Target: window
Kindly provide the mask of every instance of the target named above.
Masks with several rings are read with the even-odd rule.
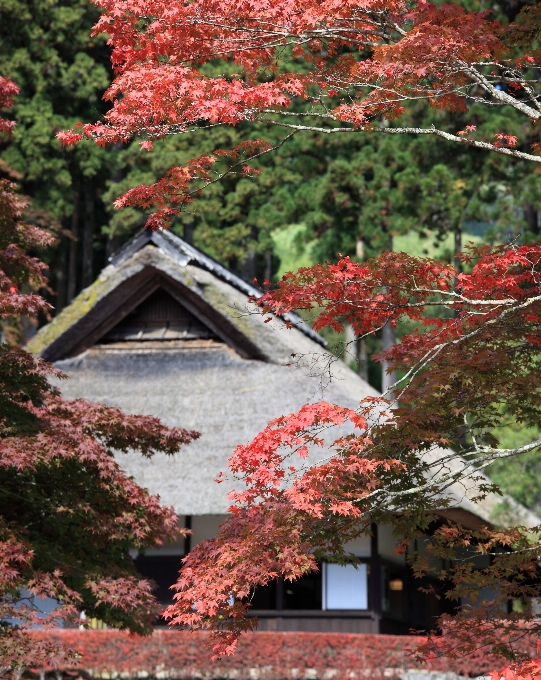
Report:
[[[327,563],[323,564],[323,610],[368,610],[368,571],[367,564],[349,565],[344,566],[336,564]]]
[[[322,607],[322,576],[321,571],[308,574],[292,582],[278,579],[265,586],[257,588],[251,600],[252,610],[257,611],[263,610],[288,611],[313,610],[320,611]]]
[[[283,609],[288,610],[322,610],[322,574],[320,570],[319,572],[312,572],[292,582],[287,581],[283,581]]]
[[[254,610],[277,610],[277,580],[270,582],[268,585],[256,588],[255,592],[251,600],[251,608]],[[280,587],[282,585],[280,581]]]
[[[162,289],[158,289],[133,310],[102,338],[101,342],[105,343],[123,341],[174,340],[207,339],[216,339],[215,334],[203,323],[168,293]]]

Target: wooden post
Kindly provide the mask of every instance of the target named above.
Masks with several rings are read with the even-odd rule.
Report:
[[[191,534],[184,537],[184,554],[185,556],[190,552],[191,548]],[[191,530],[192,526],[192,515],[185,515],[185,528]]]
[[[371,529],[372,533],[371,540],[371,557],[370,592],[371,608],[374,614],[377,630],[373,632],[379,633],[379,623],[382,612],[382,595],[381,572],[381,566],[378,545],[378,525],[372,522]]]

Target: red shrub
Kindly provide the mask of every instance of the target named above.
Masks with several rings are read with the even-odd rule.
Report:
[[[147,678],[178,680],[197,678],[214,679],[229,678],[237,680],[291,680],[305,678],[317,678],[327,680],[396,678],[407,669],[421,669],[420,664],[413,658],[413,651],[422,638],[415,636],[287,632],[257,632],[242,636],[236,654],[216,661],[210,661],[210,642],[208,633],[167,630],[161,630],[148,637],[142,637],[115,630],[59,630],[55,631],[35,631],[34,635],[42,639],[59,641],[81,654],[78,671],[93,678],[107,678],[124,680]],[[501,661],[483,652],[459,661],[436,659],[423,667],[428,670],[454,671],[462,675],[477,676],[501,665]]]

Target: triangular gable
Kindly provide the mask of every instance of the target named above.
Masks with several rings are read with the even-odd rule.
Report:
[[[149,264],[114,287],[91,307],[84,316],[66,330],[41,352],[41,356],[50,361],[56,361],[78,355],[96,344],[101,344],[113,330],[130,320],[151,296],[160,291],[179,303],[192,319],[207,331],[207,337],[218,337],[245,358],[264,359],[258,348],[221,314],[188,287]],[[160,253],[153,253],[155,259],[160,257]],[[71,305],[77,306],[78,298]],[[93,292],[91,287],[85,292]],[[94,285],[99,286],[99,279]],[[59,318],[64,314],[64,309]]]
[[[134,237],[110,258],[111,265],[119,266],[147,244],[152,244],[175,259],[182,266],[191,263],[195,264],[233,286],[238,290],[255,299],[259,298],[262,294],[260,289],[246,281],[213,258],[169,231],[157,232],[145,230]],[[322,347],[326,347],[327,343],[320,335],[304,322],[300,316],[292,311],[283,315],[283,319],[291,324]]]
[[[286,363],[292,353],[301,354],[315,351],[314,341],[321,347],[327,343],[294,313],[283,316],[302,336],[295,340],[295,333],[279,338],[248,305],[248,296],[260,297],[260,291],[197,249],[170,233],[144,232],[132,240],[116,254],[94,283],[79,294],[76,299],[39,332],[28,345],[31,351],[52,362],[76,356],[95,345],[123,340],[129,342],[151,340],[183,340],[197,337],[223,341],[244,358]],[[152,322],[144,316],[156,312],[159,296],[170,311],[151,329]],[[154,306],[154,312],[147,305]]]

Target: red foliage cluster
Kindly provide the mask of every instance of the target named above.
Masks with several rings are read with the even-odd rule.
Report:
[[[370,531],[371,522],[394,525],[403,551],[430,524],[433,512],[451,503],[446,491],[455,483],[463,495],[469,487],[477,499],[493,488],[479,473],[492,462],[541,447],[541,440],[515,449],[502,449],[494,433],[507,416],[534,425],[540,418],[541,393],[531,386],[540,384],[538,359],[541,316],[541,247],[535,246],[469,249],[463,257],[468,272],[460,274],[448,264],[414,258],[402,253],[387,253],[361,265],[345,258],[336,264],[316,265],[285,276],[278,286],[258,299],[264,313],[284,314],[294,309],[318,309],[315,328],[329,326],[339,331],[347,320],[358,335],[375,333],[385,324],[407,319],[411,330],[384,358],[404,375],[385,398],[372,398],[361,402],[355,411],[321,401],[272,422],[247,445],[238,446],[228,464],[240,489],[230,494],[232,512],[215,538],[198,544],[183,562],[174,603],[164,613],[171,624],[215,631],[217,654],[231,654],[241,633],[256,627],[256,620],[247,616],[253,590],[278,577],[294,581],[315,568],[318,560],[348,562],[343,544]],[[480,592],[500,594],[479,597],[475,611],[464,605],[456,616],[444,615],[439,623],[446,631],[444,642],[424,648],[455,656],[472,652],[477,645],[514,652],[519,637],[540,635],[541,625],[533,610],[511,611],[509,602],[539,597],[538,560],[540,546],[522,529],[468,531],[446,525],[432,533],[429,549],[435,560],[409,558],[418,577],[434,568],[433,576],[447,583],[446,597],[454,602],[475,601]],[[478,555],[492,554],[491,565],[484,570],[475,565]],[[463,431],[465,445],[456,440],[458,431]],[[471,620],[476,622],[476,635],[471,634]],[[309,449],[315,456],[307,461]]]
[[[0,109],[12,106],[13,102],[13,97],[18,94],[19,90],[16,84],[7,78],[0,76]],[[16,122],[0,117],[0,132],[12,132]]]
[[[326,678],[336,680],[363,678],[378,680],[397,677],[408,669],[422,669],[440,671],[453,671],[461,675],[475,677],[486,673],[498,663],[497,658],[483,652],[452,661],[442,658],[435,658],[422,665],[415,660],[414,651],[424,638],[415,636],[289,632],[257,632],[243,637],[239,642],[237,654],[212,661],[208,656],[209,634],[204,632],[170,631],[155,631],[152,636],[143,638],[112,630],[83,631],[65,630],[61,631],[40,631],[33,634],[39,640],[53,640],[71,648],[82,656],[76,663],[76,668],[93,678],[122,674],[122,678],[152,677],[173,680],[190,680],[203,677],[209,680],[228,677],[238,680],[292,680],[304,678]]]
[[[520,129],[499,131],[498,140],[483,141],[435,128],[387,127],[387,122],[401,117],[410,101],[426,100],[434,107],[467,113],[469,103],[511,107],[528,123],[541,118],[537,103],[539,78],[535,68],[540,56],[532,46],[538,34],[538,14],[523,10],[517,23],[505,27],[491,20],[488,12],[469,12],[458,2],[442,4],[422,0],[413,6],[405,0],[329,1],[313,0],[127,0],[95,0],[103,13],[94,30],[108,34],[116,78],[104,97],[114,103],[102,123],[81,125],[57,135],[65,145],[90,137],[99,144],[125,142],[142,135],[144,149],[150,149],[152,140],[209,125],[234,125],[256,121],[284,127],[291,135],[303,130],[342,134],[363,131],[384,134],[433,134],[454,142],[534,161],[539,157],[516,148]],[[150,201],[158,213],[148,224],[154,228],[170,223],[176,205],[191,201],[195,191],[224,175],[214,170],[211,180],[209,164],[216,162],[219,151],[191,160],[185,168],[174,168],[155,185],[130,190],[129,200],[147,208]],[[234,66],[234,74],[209,77],[202,67],[220,58]],[[303,67],[292,69],[292,61]],[[248,160],[261,154],[247,154]]]
[[[258,302],[265,312],[283,313],[296,309],[311,309],[314,305],[321,309],[314,322],[316,331],[327,326],[339,332],[347,320],[359,335],[376,332],[387,322],[394,324],[403,316],[419,325],[417,329],[403,338],[386,357],[397,368],[411,368],[427,353],[443,350],[447,353],[465,342],[471,333],[477,335],[508,317],[518,317],[520,328],[510,325],[509,332],[527,332],[528,343],[539,343],[537,336],[525,329],[532,329],[539,314],[537,297],[541,279],[539,272],[541,249],[537,246],[524,245],[516,248],[498,247],[467,248],[461,257],[466,267],[471,267],[471,273],[457,273],[453,267],[443,262],[411,257],[404,253],[387,253],[361,265],[346,257],[336,264],[326,263],[286,274],[275,290],[267,292]],[[443,307],[453,311],[454,318],[441,318],[427,314],[428,310]]]
[[[139,578],[128,550],[160,545],[179,536],[178,521],[173,509],[161,505],[157,496],[152,496],[123,473],[114,453],[138,450],[147,457],[158,451],[172,454],[199,435],[195,432],[167,427],[151,416],[124,415],[120,410],[82,400],[66,401],[49,380],[63,377],[57,369],[6,340],[6,322],[16,324],[21,316],[34,317],[39,312],[48,313],[50,306],[37,292],[46,285],[45,264],[27,253],[53,243],[50,233],[21,221],[25,207],[13,184],[0,182],[0,356],[0,621],[0,675],[43,660],[64,658],[65,650],[49,641],[37,641],[27,633],[34,625],[57,626],[65,620],[77,618],[82,610],[117,627],[142,632],[150,630],[158,609],[149,581]],[[9,104],[17,89],[11,82],[0,78],[0,105]],[[0,120],[0,127],[12,129]]]
[[[228,172],[239,171],[246,176],[255,172],[251,167],[243,165],[245,157],[251,158],[266,153],[270,150],[270,144],[258,139],[242,142],[232,149],[227,151],[216,151],[213,155],[200,157],[189,161],[185,167],[174,166],[156,183],[148,187],[142,186],[131,189],[118,199],[115,203],[115,207],[120,208],[136,205],[145,208],[155,207],[157,211],[148,219],[146,227],[153,230],[158,230],[167,226],[173,216],[178,215],[183,206],[193,201],[200,191],[194,187],[194,182],[201,181],[207,184],[217,181],[213,168],[218,159],[226,159],[230,164]],[[152,147],[152,142],[148,140],[141,143],[141,147],[148,150]]]
[[[223,523],[218,539],[199,543],[185,559],[176,587],[175,604],[166,610],[165,616],[172,624],[188,625],[195,629],[211,627],[220,631],[220,652],[232,653],[240,630],[254,629],[258,621],[245,617],[252,589],[281,576],[292,581],[317,567],[316,550],[340,554],[350,531],[353,537],[359,533],[359,524],[366,525],[366,516],[374,490],[381,486],[381,478],[386,472],[403,469],[403,464],[391,458],[371,459],[361,453],[369,441],[363,434],[368,426],[365,415],[372,412],[375,399],[369,399],[360,412],[323,402],[305,405],[298,413],[280,417],[270,423],[250,444],[238,446],[229,462],[232,472],[244,482],[246,489],[230,493],[232,516]],[[354,440],[352,436],[338,437],[329,448],[332,452],[324,464],[303,469],[302,460],[307,458],[310,447],[323,448],[325,431],[346,423],[361,431]],[[329,516],[344,522],[329,538]],[[302,474],[297,475],[297,455],[301,460]]]

